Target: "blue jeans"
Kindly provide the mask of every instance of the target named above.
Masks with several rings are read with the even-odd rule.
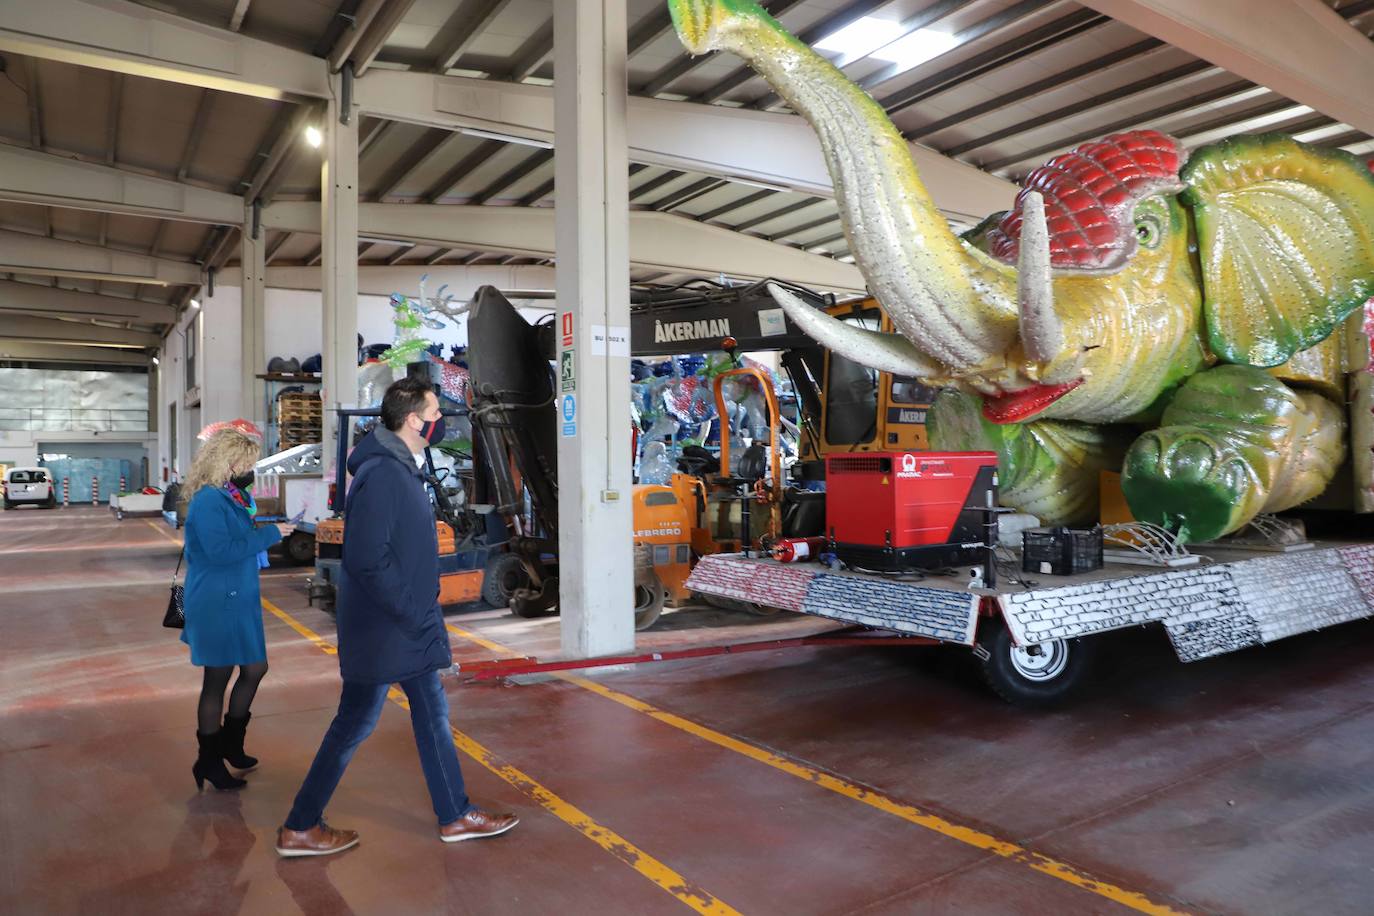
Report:
[[[308,830],[319,824],[325,809],[355,751],[374,730],[385,702],[389,686],[353,683],[344,681],[337,713],[328,729],[285,824],[290,830]],[[399,683],[409,701],[412,725],[422,768],[439,824],[444,825],[457,821],[473,807],[466,794],[464,782],[451,731],[448,706],[437,670]]]

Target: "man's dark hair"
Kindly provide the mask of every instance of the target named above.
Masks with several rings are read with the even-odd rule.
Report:
[[[390,385],[384,395],[381,406],[381,421],[387,429],[394,432],[400,430],[408,414],[421,412],[424,408],[427,394],[433,391],[432,386],[415,378],[408,377],[399,380]]]

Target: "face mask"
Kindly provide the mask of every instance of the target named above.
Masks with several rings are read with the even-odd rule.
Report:
[[[446,433],[445,417],[441,416],[436,421],[426,421],[422,427],[420,434],[430,445],[436,445],[444,440]]]
[[[246,493],[253,486],[255,479],[255,471],[250,470],[245,473],[230,478],[230,482],[241,491]]]

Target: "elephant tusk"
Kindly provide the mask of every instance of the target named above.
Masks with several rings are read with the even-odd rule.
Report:
[[[1019,248],[1017,273],[1020,332],[1024,351],[1031,360],[1040,363],[1048,362],[1061,353],[1064,343],[1063,329],[1053,305],[1048,232],[1042,195],[1031,190],[1025,196],[1021,204],[1022,225]]]
[[[941,379],[950,377],[948,369],[919,351],[907,340],[896,335],[869,330],[840,320],[808,305],[792,293],[773,283],[768,283],[768,292],[800,330],[823,346],[861,365],[881,371],[921,379]]]

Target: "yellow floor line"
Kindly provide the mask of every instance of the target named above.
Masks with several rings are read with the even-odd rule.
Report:
[[[678,872],[603,825],[516,767],[505,762],[487,748],[454,727],[452,734],[458,749],[539,804],[551,813],[665,891],[698,913],[728,916],[739,912],[688,881]],[[262,599],[262,606],[329,655],[337,654],[337,648],[268,600]],[[387,696],[400,707],[409,710],[409,705],[403,692],[393,685]]]
[[[1145,895],[1097,879],[1073,866],[970,827],[963,826],[889,797],[854,782],[805,765],[669,712],[592,680],[564,673],[555,673],[555,677],[651,717],[660,722],[788,774],[965,844],[997,855],[1142,913],[1155,914],[1180,914],[1184,912],[1154,901]],[[448,623],[447,628],[461,638],[506,655],[517,655],[515,651]]]
[[[175,543],[179,547],[183,546],[183,541],[168,533],[165,528],[155,523],[153,519],[146,518],[142,520],[151,527],[160,535]]]

